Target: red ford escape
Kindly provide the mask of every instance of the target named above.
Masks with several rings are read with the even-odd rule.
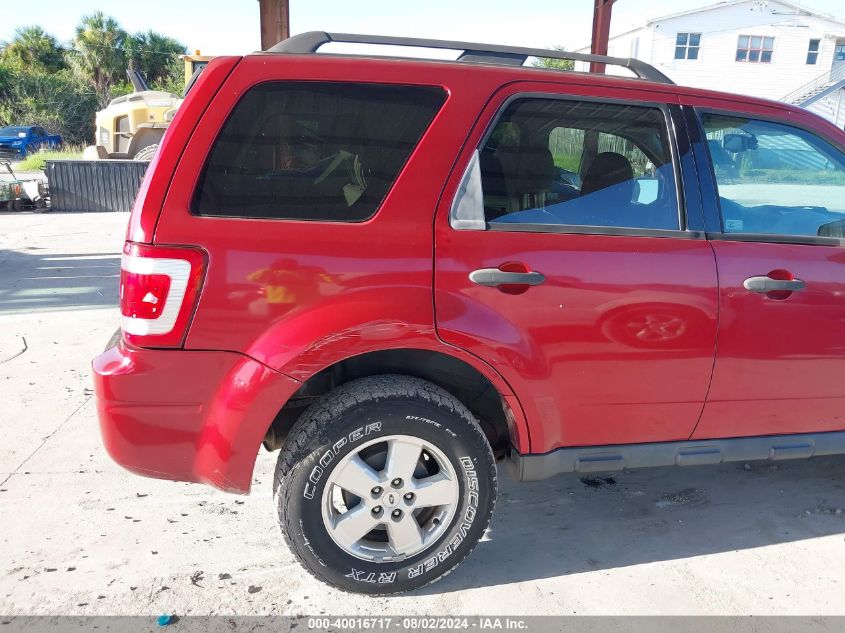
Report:
[[[677,86],[644,62],[500,46],[315,32],[292,37],[266,53],[215,59],[198,77],[150,166],[130,218],[123,256],[120,295],[122,337],[93,363],[104,446],[117,462],[140,475],[208,484],[229,492],[248,493],[258,450],[281,450],[273,484],[282,532],[299,561],[318,578],[349,591],[390,594],[428,584],[465,559],[489,524],[497,492],[496,461],[504,460],[519,480],[636,467],[800,458],[845,452],[845,134],[818,117],[789,105]],[[315,53],[330,41],[459,50],[455,62]],[[633,78],[522,67],[532,55],[626,66]]]

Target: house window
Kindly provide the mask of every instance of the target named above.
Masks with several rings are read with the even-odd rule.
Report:
[[[835,49],[835,59],[838,61],[845,61],[845,44],[838,44]]]
[[[685,59],[694,60],[698,59],[700,47],[701,33],[678,33],[676,37],[675,60]]]
[[[736,57],[736,61],[741,62],[764,63],[771,63],[775,37],[770,37],[739,35]]]
[[[820,39],[812,39],[809,41],[809,45],[806,64],[811,65],[815,65],[817,62],[820,46]]]

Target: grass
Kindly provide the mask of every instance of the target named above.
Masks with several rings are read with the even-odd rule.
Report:
[[[559,154],[554,156],[554,162],[555,166],[562,168],[575,173],[579,173],[580,161],[580,156],[563,155]]]
[[[16,170],[25,171],[45,171],[46,160],[73,160],[82,158],[83,147],[69,146],[59,150],[43,150],[28,156],[15,167]]]
[[[783,169],[748,169],[741,171],[740,181],[744,183],[749,182],[771,184],[831,185],[845,185],[845,172],[829,170],[819,171]]]

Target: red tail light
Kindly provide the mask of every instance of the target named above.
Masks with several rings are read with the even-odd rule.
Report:
[[[205,254],[201,249],[186,247],[167,247],[144,245],[126,242],[121,263],[120,304],[123,335],[128,343],[141,347],[180,347],[183,343],[200,292],[205,266]]]

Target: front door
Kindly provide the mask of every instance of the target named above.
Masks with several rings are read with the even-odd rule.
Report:
[[[833,67],[834,69],[845,66],[845,39],[839,39],[836,43],[834,52]]]
[[[676,145],[669,132],[667,108],[654,103],[614,101],[574,93],[578,86],[518,85],[499,95],[480,120],[482,130],[493,119],[489,134],[477,130],[451,183],[439,209],[436,223],[435,308],[439,337],[479,356],[502,373],[517,395],[529,422],[531,452],[540,453],[566,446],[632,443],[688,439],[699,417],[712,371],[717,317],[717,277],[712,250],[702,234],[688,229],[680,192]]]
[[[819,134],[787,120],[704,112],[701,117],[719,197],[711,202],[721,211],[721,230],[710,233],[719,271],[721,316],[716,363],[708,401],[694,438],[708,438],[832,431],[845,429],[845,214],[845,151]]]

